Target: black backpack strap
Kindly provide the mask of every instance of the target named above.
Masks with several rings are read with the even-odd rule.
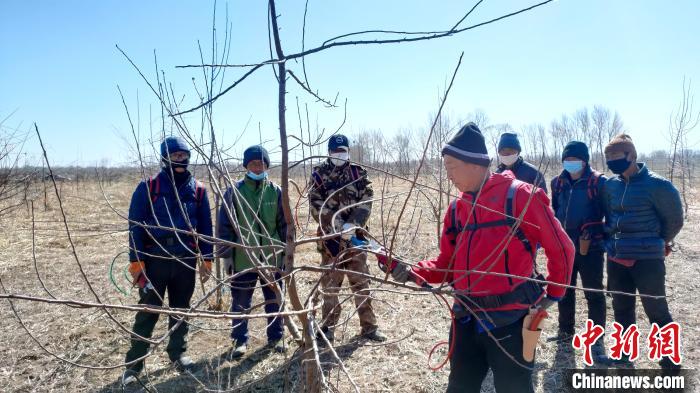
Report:
[[[454,246],[456,243],[456,239],[459,233],[464,229],[459,222],[457,217],[456,210],[457,201],[455,198],[450,204],[450,226],[446,229],[446,234],[452,237],[450,241]]]
[[[463,230],[468,231],[473,231],[479,229],[485,228],[502,226],[506,226],[510,225],[508,221],[504,219],[502,220],[497,220],[491,221],[481,222],[477,224],[469,224],[464,227]]]
[[[515,194],[517,190],[517,185],[513,181],[509,187],[505,203],[504,211],[506,215],[505,219],[484,222],[476,224],[470,224],[463,226],[459,223],[456,212],[456,199],[451,202],[450,207],[450,218],[451,224],[446,230],[446,234],[452,236],[451,243],[456,245],[456,239],[459,233],[463,231],[473,231],[484,228],[502,226],[507,226],[512,227],[516,222],[514,215],[514,204]],[[522,231],[519,226],[515,231],[514,235],[521,242],[528,253],[533,254],[533,248],[530,242]]]
[[[504,208],[506,216],[505,220],[507,225],[511,227],[516,223],[516,219],[514,213],[514,205],[517,188],[516,182],[514,180],[510,185],[508,190]],[[514,235],[520,240],[526,250],[531,254],[533,254],[533,248],[530,242],[527,238],[519,226],[515,231]]]

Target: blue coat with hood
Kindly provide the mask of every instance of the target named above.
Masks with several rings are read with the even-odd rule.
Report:
[[[158,226],[188,231],[192,228],[200,235],[212,236],[212,221],[209,202],[205,188],[200,193],[200,198],[196,196],[196,180],[191,176],[182,184],[178,186],[171,180],[169,171],[166,167],[156,177],[159,184],[159,191],[157,195],[153,189],[149,194],[149,180],[142,181],[137,187],[132,197],[129,211],[130,261],[143,260],[150,255],[162,256],[166,257],[173,256],[183,258],[196,257],[198,248],[204,259],[212,259],[212,244],[202,240],[196,240],[193,236],[171,230],[151,227]]]
[[[683,209],[679,193],[671,182],[648,169],[644,163],[637,163],[639,171],[627,181],[620,175],[613,176],[605,182],[604,200],[606,207],[606,231],[608,235],[606,247],[609,256],[621,259],[641,260],[646,259],[663,259],[665,255],[665,244],[672,242],[683,226]]]
[[[178,166],[187,168],[189,158],[181,162],[172,162],[167,158],[171,153],[182,151],[189,153],[189,149],[181,138],[169,137],[161,144],[161,157],[165,166],[160,173],[153,178],[140,182],[133,194],[129,210],[130,261],[144,261],[153,256],[169,258],[175,257],[193,260],[200,252],[204,260],[212,258],[212,244],[189,234],[172,231],[175,229],[190,232],[194,230],[198,235],[213,236],[211,212],[206,190],[202,184],[196,181],[190,172],[178,173],[170,169]]]

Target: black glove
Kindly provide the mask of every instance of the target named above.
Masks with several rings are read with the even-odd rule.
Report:
[[[407,282],[412,276],[411,272],[411,268],[407,265],[402,263],[398,263],[391,272],[391,275],[394,280],[398,282],[403,283]]]
[[[382,271],[386,273],[388,268],[393,279],[398,282],[404,283],[410,279],[411,273],[411,269],[400,259],[395,256],[392,256],[392,267],[390,270],[388,267],[388,256],[381,254],[377,254],[378,265]]]

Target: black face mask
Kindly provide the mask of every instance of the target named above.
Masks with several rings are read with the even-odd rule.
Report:
[[[630,166],[631,163],[627,160],[627,154],[625,154],[625,157],[619,159],[606,161],[608,168],[615,174],[620,175],[626,171]]]
[[[188,166],[189,162],[189,158],[186,159],[181,161],[173,161],[163,158],[163,162],[166,168],[168,167],[168,166],[172,168],[172,169],[174,173],[176,168],[183,168],[186,170]]]
[[[178,187],[188,181],[190,177],[190,173],[187,171],[181,173],[174,171],[173,174],[175,183]]]
[[[190,174],[187,169],[189,162],[189,158],[186,159],[181,161],[171,161],[167,159],[163,159],[164,168],[169,177],[172,171],[173,179],[178,186],[189,180]],[[181,173],[176,170],[178,168],[184,168],[185,171]]]

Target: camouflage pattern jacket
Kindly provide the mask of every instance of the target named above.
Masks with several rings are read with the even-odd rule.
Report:
[[[374,194],[366,170],[356,165],[348,163],[338,167],[327,160],[314,168],[309,184],[310,213],[327,234],[340,230],[343,224],[349,223],[365,229],[371,213],[372,203],[367,202],[346,209],[342,208],[366,201],[372,200]],[[335,222],[331,222],[334,214],[339,211],[335,218]]]

